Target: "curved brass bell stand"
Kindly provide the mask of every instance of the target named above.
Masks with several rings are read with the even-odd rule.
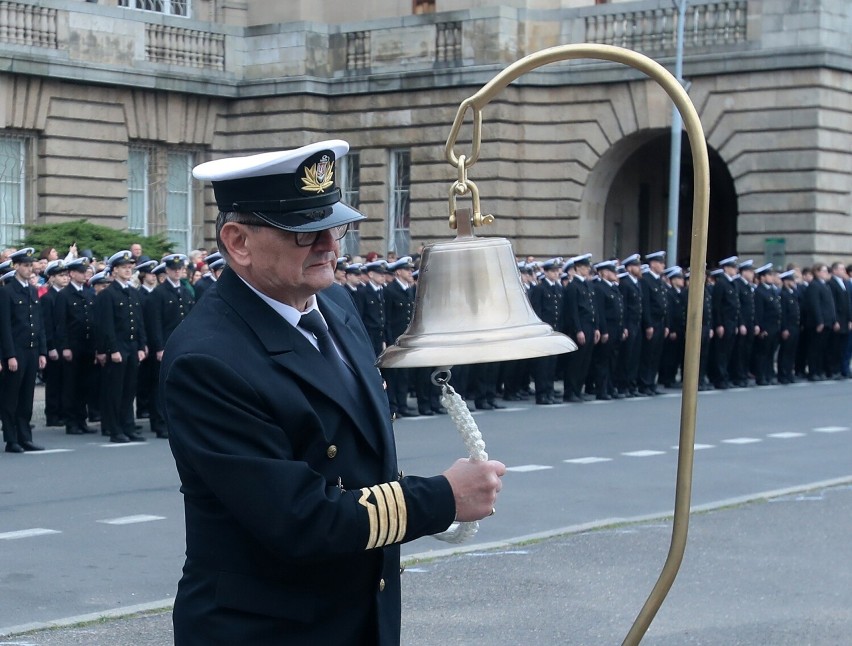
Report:
[[[625,64],[641,71],[658,83],[671,98],[682,116],[691,147],[694,171],[693,225],[690,264],[692,276],[688,303],[676,491],[672,535],[668,556],[657,581],[624,640],[624,645],[634,645],[640,642],[670,589],[682,561],[687,535],[691,495],[703,300],[709,207],[709,166],[706,143],[698,115],[686,92],[674,76],[652,59],[633,51],[612,46],[592,44],[579,44],[549,48],[525,57],[505,69],[475,94],[461,103],[447,141],[445,150],[447,161],[459,170],[459,179],[454,185],[455,192],[466,186],[473,196],[474,212],[472,220],[475,225],[482,221],[475,184],[467,178],[467,172],[479,158],[482,126],[482,108],[501,90],[521,75],[548,63],[583,58],[599,59]],[[455,155],[454,147],[468,110],[472,112],[474,131],[470,156]]]
[[[482,109],[497,93],[521,75],[545,64],[581,58],[591,58],[621,63],[641,71],[661,85],[680,112],[691,145],[695,187],[692,211],[691,286],[687,315],[676,490],[671,543],[664,567],[623,643],[639,644],[671,587],[683,558],[689,521],[698,390],[698,367],[701,348],[701,322],[704,299],[704,259],[707,249],[707,230],[710,201],[710,169],[700,120],[691,101],[678,81],[660,64],[637,52],[607,45],[582,44],[548,48],[513,63],[460,105],[445,148],[446,159],[459,173],[449,192],[450,228],[459,230],[455,240],[427,245],[421,258],[420,277],[412,320],[404,334],[377,359],[382,368],[434,367],[538,357],[575,350],[577,344],[539,320],[528,303],[509,241],[502,238],[477,238],[472,227],[490,223],[495,218],[481,213],[478,189],[467,173],[479,157],[482,138]],[[473,135],[470,155],[456,155],[454,147],[468,110],[472,113]],[[456,209],[456,198],[470,193],[474,212]]]

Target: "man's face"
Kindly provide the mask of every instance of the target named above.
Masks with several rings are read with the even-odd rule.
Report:
[[[137,244],[132,244],[130,250],[132,255],[137,258],[142,255],[142,248],[140,244],[136,243]]]
[[[561,272],[560,268],[555,268],[551,269],[545,270],[545,274],[548,280],[554,283],[558,283]]]
[[[649,262],[649,267],[651,271],[658,275],[662,274],[665,268],[665,263],[659,260],[654,259]]]
[[[125,283],[129,281],[132,276],[134,268],[132,264],[126,264],[128,263],[118,265],[113,268],[112,273],[116,278]]]
[[[74,281],[76,284],[80,285],[84,284],[87,279],[87,271],[79,271],[73,270],[69,272],[70,279]]]
[[[346,281],[350,286],[354,286],[356,287],[361,284],[361,275],[353,272],[346,273]]]
[[[406,285],[410,285],[413,281],[411,274],[412,274],[412,270],[407,268],[403,268],[396,270],[395,275],[400,281]]]
[[[632,263],[626,267],[627,270],[631,275],[636,278],[640,277],[641,273],[641,266],[636,263]]]
[[[725,274],[729,276],[735,276],[737,272],[737,270],[736,266],[732,265],[725,265],[723,268]]]
[[[246,234],[245,246],[248,253],[247,280],[260,291],[272,298],[302,311],[311,296],[328,287],[334,282],[334,273],[339,253],[339,243],[328,229],[322,233],[311,247],[296,246],[294,234],[272,227],[244,227]]]
[[[751,269],[742,269],[740,273],[746,282],[751,283],[754,281],[754,271]]]
[[[147,273],[142,274],[142,279],[144,284],[148,286],[154,286],[158,284],[157,276],[154,274],[149,272],[145,272]]]
[[[165,272],[170,280],[174,283],[179,282],[180,278],[181,268],[172,268],[166,267]]]
[[[53,282],[59,289],[63,288],[69,284],[70,280],[69,272],[65,271],[58,274],[53,277]]]
[[[15,264],[15,268],[16,274],[19,280],[25,281],[29,281],[30,278],[34,273],[33,263],[22,262]]]

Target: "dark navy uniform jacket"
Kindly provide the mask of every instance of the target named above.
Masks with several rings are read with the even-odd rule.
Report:
[[[782,323],[782,307],[780,294],[772,286],[762,283],[756,287],[754,294],[755,314],[755,324],[770,335],[775,335],[780,332]]]
[[[167,279],[149,294],[145,309],[147,337],[150,354],[163,350],[168,339],[177,327],[188,315],[194,304],[194,300],[186,287],[182,284],[175,288]]]
[[[384,287],[376,290],[370,282],[359,287],[355,300],[358,312],[367,331],[377,357],[381,352],[383,343],[387,342],[386,333],[386,316],[384,292]]]
[[[246,644],[279,644],[312,646],[397,645],[400,638],[399,543],[447,529],[456,514],[452,491],[445,477],[419,478],[399,475],[388,404],[370,341],[349,296],[336,284],[317,295],[318,306],[363,391],[359,396],[347,390],[311,343],[228,269],[167,342],[161,370],[161,394],[184,499],[187,531],[186,561],[173,609],[176,645]]]
[[[399,282],[395,280],[384,287],[383,293],[385,304],[386,332],[387,343],[391,344],[395,342],[397,338],[403,334],[409,325],[414,310],[415,290],[413,286],[404,289]]]
[[[544,279],[542,282],[532,286],[527,293],[533,310],[540,320],[548,324],[555,330],[560,330],[562,326],[562,311],[563,289],[561,285],[557,284],[551,284]]]
[[[147,342],[140,294],[131,285],[123,289],[119,281],[114,281],[95,298],[96,339],[96,352],[104,354],[119,352],[125,355],[144,349]]]
[[[725,334],[732,334],[734,329],[741,323],[740,308],[740,300],[738,288],[735,283],[724,275],[720,275],[714,284],[712,299],[713,328],[721,326],[725,328]]]
[[[94,290],[85,287],[79,290],[70,283],[59,292],[54,313],[56,321],[57,348],[61,355],[63,350],[70,349],[75,356],[82,353],[94,353]]]
[[[665,285],[660,277],[654,277],[649,271],[639,280],[642,296],[642,326],[644,330],[650,327],[663,329],[669,325],[668,299]]]
[[[36,350],[38,355],[47,355],[47,349],[45,332],[42,315],[36,288],[32,286],[24,286],[16,278],[12,278],[4,287],[0,288],[0,298],[5,300],[3,322],[0,323],[0,339],[3,350],[4,359],[16,357],[18,353],[31,350]]]
[[[632,334],[641,327],[642,317],[642,293],[639,281],[634,282],[631,276],[627,276],[619,281],[618,287],[623,297],[624,307],[625,326],[630,330]]]

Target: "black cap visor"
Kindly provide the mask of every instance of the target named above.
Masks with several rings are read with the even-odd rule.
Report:
[[[337,202],[331,205],[301,211],[289,212],[267,212],[255,211],[251,213],[271,226],[291,232],[313,232],[320,231],[366,219],[363,214],[351,207],[341,202]]]

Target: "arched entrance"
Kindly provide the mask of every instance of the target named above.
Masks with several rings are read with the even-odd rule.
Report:
[[[601,158],[590,176],[584,197],[585,214],[592,226],[597,221],[602,243],[598,250],[603,258],[612,257],[622,258],[634,252],[644,253],[667,248],[670,136],[669,130],[658,129],[637,132],[616,143]],[[710,212],[707,256],[711,264],[723,257],[736,253],[737,197],[732,179],[725,163],[715,150],[710,149]],[[684,134],[682,149],[678,236],[678,259],[668,259],[668,264],[689,265],[693,190],[693,169],[688,140]]]

